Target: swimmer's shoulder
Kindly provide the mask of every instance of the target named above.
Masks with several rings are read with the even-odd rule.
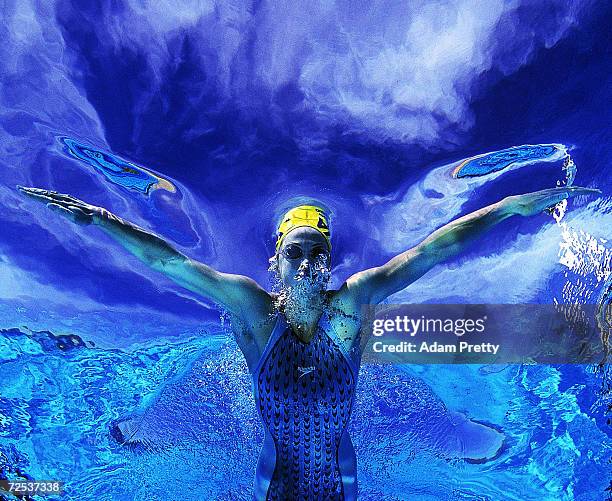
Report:
[[[352,292],[345,282],[339,289],[327,291],[327,300],[331,311],[345,316],[354,317],[361,317],[362,313],[362,309],[365,305],[359,302],[359,297]]]
[[[233,334],[236,341],[244,355],[250,368],[254,367],[261,356],[272,333],[276,324],[277,318],[277,314],[274,301],[275,295],[267,292],[269,300],[260,301],[254,308],[249,311],[238,314],[234,313],[230,313],[230,323]]]
[[[339,288],[341,289],[328,291],[328,310],[330,322],[336,334],[348,353],[360,336],[362,325],[362,305],[358,304],[350,294],[348,294],[346,288]]]

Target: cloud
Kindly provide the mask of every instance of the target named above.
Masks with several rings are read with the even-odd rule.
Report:
[[[17,2],[7,9],[3,72],[36,84],[38,88],[24,89],[20,83],[12,94],[16,103],[19,91],[30,99],[37,95],[42,106],[41,115],[50,117],[55,113],[75,113],[91,132],[98,132],[96,113],[84,99],[80,86],[84,72],[94,71],[96,53],[112,51],[119,58],[127,51],[145,59],[147,69],[135,86],[134,114],[138,116],[161,94],[161,107],[172,105],[164,100],[165,88],[172,83],[168,71],[176,73],[185,61],[186,42],[192,49],[193,77],[191,104],[202,113],[209,111],[211,103],[202,96],[213,93],[220,103],[235,102],[243,113],[261,113],[261,105],[282,125],[289,112],[313,117],[305,132],[299,123],[292,123],[296,136],[307,134],[311,144],[322,139],[332,126],[364,131],[377,138],[441,147],[453,143],[474,123],[470,108],[474,83],[489,69],[509,74],[528,62],[539,49],[553,46],[579,18],[581,2],[546,1],[542,2],[462,0],[398,2],[325,2],[321,1],[257,3],[232,1],[214,2],[184,0],[177,2],[132,0],[87,8],[68,2]],[[92,67],[78,68],[74,59],[83,49],[64,39],[85,24],[97,34],[92,52],[86,55]],[[35,76],[31,63],[44,70]],[[122,74],[107,74],[107,79],[122,78]],[[53,94],[52,100],[42,98]]]

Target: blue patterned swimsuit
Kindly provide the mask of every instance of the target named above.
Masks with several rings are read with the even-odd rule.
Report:
[[[253,374],[253,386],[256,404],[265,429],[265,438],[257,466],[254,497],[257,501],[294,500],[336,500],[353,501],[357,498],[356,456],[347,429],[355,393],[358,371],[358,360],[346,353],[324,311],[312,339],[306,344],[295,335],[282,314],[278,314],[275,327]]]

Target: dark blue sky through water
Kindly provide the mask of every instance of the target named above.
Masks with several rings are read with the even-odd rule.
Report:
[[[446,2],[361,2],[280,4],[261,2],[182,3],[113,1],[105,2],[16,2],[6,7],[2,23],[0,121],[0,266],[0,298],[12,304],[38,304],[43,296],[86,312],[103,305],[120,310],[161,311],[192,319],[214,318],[197,301],[126,254],[94,228],[76,228],[15,193],[15,184],[50,188],[104,207],[168,238],[188,254],[226,271],[248,274],[266,285],[274,215],[287,200],[298,195],[317,196],[333,208],[336,273],[339,278],[391,256],[389,239],[402,242],[401,226],[384,227],[381,222],[402,198],[407,188],[431,169],[472,155],[522,144],[559,143],[567,145],[579,170],[574,184],[596,186],[609,193],[610,54],[608,2],[516,2],[455,0]],[[58,137],[68,137],[152,170],[177,185],[177,193],[159,190],[146,195],[114,185],[89,166],[67,155]],[[461,210],[472,210],[510,194],[552,186],[562,177],[558,168],[510,172],[505,179],[479,191]],[[549,241],[550,237],[516,243],[516,234],[537,234],[547,222],[544,217],[530,221],[511,221],[465,255],[472,260],[509,248],[520,253]],[[525,291],[538,286],[542,300],[551,264],[534,263],[524,274],[540,278],[492,299],[532,300]],[[576,224],[598,238],[609,238],[609,201],[605,199],[597,219],[584,213]],[[457,278],[455,296],[470,299],[470,290]],[[430,207],[412,206],[409,211],[428,213]],[[496,281],[491,278],[474,288],[483,289]]]

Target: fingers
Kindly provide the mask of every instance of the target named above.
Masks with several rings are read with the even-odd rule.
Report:
[[[32,187],[26,187],[18,185],[17,184],[17,188],[24,193],[31,195],[44,195],[48,196],[53,195],[62,195],[60,194],[59,194],[55,191]]]
[[[54,203],[51,202],[46,204],[46,207],[55,212],[56,212],[60,213],[64,215],[68,214],[72,214],[71,210],[61,205]]]
[[[588,188],[575,186],[570,187],[566,188],[566,192],[567,191],[569,196],[574,196],[584,194],[584,195],[593,194],[600,194],[603,192],[599,189],[593,188]]]
[[[543,210],[549,213],[552,213],[560,202],[569,198],[581,195],[585,195],[602,194],[601,190],[593,188],[588,188],[576,186],[570,186],[564,187],[553,188],[539,192],[538,192],[543,198],[542,200],[546,205]]]
[[[599,189],[593,188],[589,188],[577,186],[564,186],[560,187],[552,188],[545,189],[535,193],[544,195],[549,194],[563,193],[569,196],[574,196],[580,194],[600,194],[603,192]]]
[[[70,206],[66,207],[62,205],[54,203],[47,203],[46,205],[49,209],[62,215],[66,217],[73,222],[82,226],[87,225],[91,223],[91,214],[88,214],[79,207]]]
[[[17,188],[22,192],[29,195],[36,196],[44,196],[58,198],[63,199],[67,199],[78,200],[70,195],[59,193],[55,191],[38,188],[30,187],[24,187],[17,184]]]
[[[587,188],[575,186],[570,186],[572,187],[560,188],[560,192],[557,198],[557,203],[563,200],[574,197],[582,195],[597,195],[602,193],[601,190],[592,188]]]
[[[52,203],[47,203],[45,206],[51,210],[69,218],[70,220],[75,221],[75,217],[73,213],[68,209],[58,204]]]
[[[560,202],[569,198],[581,195],[601,195],[601,190],[594,188],[588,188],[577,186],[561,186],[528,193],[521,195],[512,196],[507,198],[506,205],[512,212],[526,216],[534,215],[542,211],[552,212]]]
[[[55,191],[31,187],[18,186],[17,187],[21,192],[30,197],[43,202],[47,201],[53,203],[66,203],[80,205],[86,205],[84,202],[70,195],[58,193]]]
[[[60,201],[52,196],[40,193],[24,192],[28,197],[37,201],[47,204],[56,204]]]
[[[45,190],[39,189],[37,188],[25,187],[17,185],[17,188],[24,194],[34,198],[48,198],[47,194],[46,196],[47,191]]]
[[[92,223],[94,215],[101,210],[97,207],[93,206],[67,194],[60,194],[54,191],[37,188],[19,186],[18,184],[17,188],[26,195],[45,204],[50,209],[68,218],[73,222],[84,226]]]
[[[532,193],[538,198],[544,199],[553,203],[554,199],[558,202],[562,200],[580,195],[591,195],[602,194],[601,190],[593,188],[588,188],[576,186],[570,186],[564,187],[551,188]]]
[[[80,206],[68,205],[68,209],[70,210],[78,216],[87,218],[92,216],[92,211],[87,211],[82,207]]]
[[[20,191],[28,193],[34,193],[47,192],[50,190],[39,189],[41,188],[30,187],[26,187],[19,185],[16,186]]]
[[[56,200],[60,199],[63,195],[58,193],[54,191],[37,188],[27,187],[18,186],[18,189],[23,193],[33,198],[40,200]]]

